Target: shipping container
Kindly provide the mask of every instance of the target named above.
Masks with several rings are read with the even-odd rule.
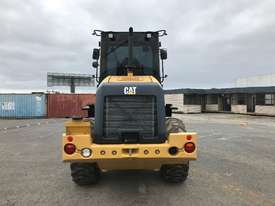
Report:
[[[37,94],[0,94],[0,118],[36,118],[45,117],[46,115],[46,102],[45,94],[39,94],[41,93]]]
[[[60,118],[78,116],[86,117],[88,116],[88,112],[82,109],[84,107],[88,105],[95,104],[95,94],[48,94],[47,97],[47,114],[49,118]]]

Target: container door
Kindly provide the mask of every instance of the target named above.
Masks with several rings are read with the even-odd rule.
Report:
[[[256,96],[254,95],[249,94],[247,97],[247,112],[255,112],[256,98]]]
[[[43,116],[42,113],[43,115],[43,110],[42,109],[44,108],[41,107],[42,103],[42,96],[35,96],[35,116]]]
[[[231,96],[229,95],[225,95],[223,96],[222,97],[222,103],[223,111],[231,111]]]
[[[206,95],[202,95],[201,98],[201,108],[202,112],[205,112],[206,110],[206,100],[207,96]]]

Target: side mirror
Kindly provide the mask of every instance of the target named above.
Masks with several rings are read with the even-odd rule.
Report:
[[[160,54],[161,60],[166,60],[167,58],[167,51],[163,49],[160,49]]]
[[[94,60],[98,60],[99,58],[99,52],[100,54],[99,49],[94,48],[93,51],[92,57]]]
[[[96,61],[92,63],[92,65],[94,68],[98,68],[99,65],[97,61]]]
[[[88,116],[88,118],[95,117],[95,105],[93,104],[89,105],[87,105],[83,107],[82,106],[82,110],[86,110],[88,114],[87,118]]]

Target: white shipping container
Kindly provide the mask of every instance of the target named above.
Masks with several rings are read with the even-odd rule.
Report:
[[[171,104],[174,106],[172,107],[176,107],[179,109],[175,111],[179,112],[183,112],[183,94],[165,94],[165,104]]]
[[[232,113],[238,113],[243,114],[247,113],[247,106],[245,105],[231,105],[231,109]]]
[[[206,111],[213,112],[219,111],[218,110],[218,104],[206,104]]]
[[[183,105],[183,113],[201,113],[201,105]]]
[[[255,109],[255,113],[258,114],[273,115],[275,115],[275,106],[270,106],[272,105],[268,106],[256,105]]]

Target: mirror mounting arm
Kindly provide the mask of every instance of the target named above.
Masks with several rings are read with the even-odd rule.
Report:
[[[99,83],[98,68],[96,68],[96,82]]]
[[[96,67],[96,74],[94,75],[93,76],[97,83],[99,83],[99,78],[98,71],[98,67]]]
[[[164,64],[163,59],[161,59],[162,69],[161,81],[161,85],[164,81],[166,77],[167,79],[168,75],[164,74]]]
[[[93,62],[92,65],[96,70],[96,74],[95,77],[97,83],[99,83],[99,79],[98,70],[99,63],[98,65],[98,60],[97,60]]]

